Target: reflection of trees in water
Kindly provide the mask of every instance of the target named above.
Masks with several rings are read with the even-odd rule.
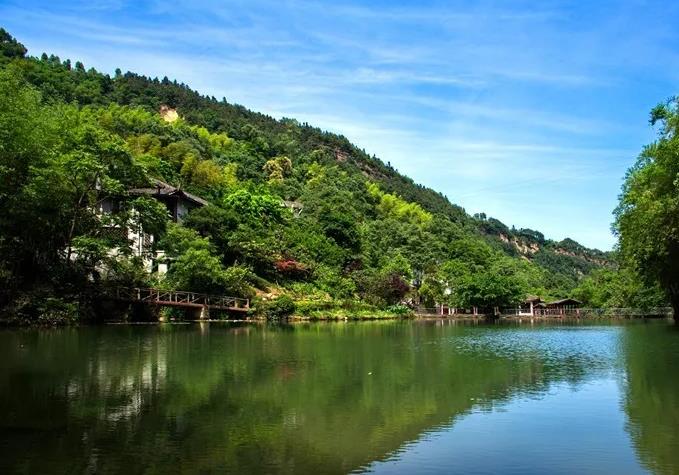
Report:
[[[625,408],[628,418],[627,428],[640,460],[646,468],[656,473],[679,473],[679,382],[676,377],[676,372],[679,365],[679,330],[673,326],[655,325],[636,325],[626,329],[624,340],[624,350],[627,371]]]
[[[101,472],[118,472],[128,467],[175,471],[226,470],[236,471],[345,472],[384,457],[421,433],[446,424],[477,404],[488,407],[514,394],[542,392],[556,378],[578,382],[586,373],[577,360],[569,361],[565,375],[555,359],[541,355],[542,348],[532,348],[525,354],[493,355],[493,339],[479,345],[461,346],[453,343],[474,337],[480,331],[501,331],[389,322],[371,324],[301,325],[290,328],[225,327],[215,326],[200,331],[193,327],[122,327],[69,330],[9,336],[13,340],[2,360],[14,366],[5,369],[14,381],[2,381],[5,407],[18,408],[12,423],[29,430],[15,441],[12,469],[22,465],[16,458],[27,455],[26,448],[42,437],[52,441],[24,467],[33,473],[62,466],[65,471],[95,469]],[[20,343],[31,349],[30,359],[21,354]],[[35,406],[41,416],[32,419]],[[23,383],[12,387],[23,376]]]

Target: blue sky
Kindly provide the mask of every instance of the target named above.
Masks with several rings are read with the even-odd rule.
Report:
[[[54,53],[110,73],[117,67],[152,76],[175,78],[202,92],[278,117],[292,117],[344,135],[421,183],[442,192],[471,213],[482,211],[510,225],[538,229],[551,239],[573,238],[589,246],[610,249],[615,241],[609,229],[623,176],[643,146],[655,137],[647,116],[652,106],[676,93],[679,70],[679,2],[625,1],[499,1],[495,2],[251,0],[235,1],[147,1],[101,0],[79,1],[0,0],[0,23],[28,47],[31,54]]]

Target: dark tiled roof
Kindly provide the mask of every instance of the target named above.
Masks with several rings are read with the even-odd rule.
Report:
[[[548,305],[556,305],[568,303],[581,304],[582,302],[572,298],[565,298],[567,299],[556,300],[558,301],[549,302]]]
[[[202,198],[187,192],[161,181],[153,178],[152,181],[156,186],[147,188],[137,188],[128,190],[129,193],[133,195],[147,195],[161,197],[167,196],[168,197],[182,197],[187,200],[202,206],[207,206],[209,203]]]

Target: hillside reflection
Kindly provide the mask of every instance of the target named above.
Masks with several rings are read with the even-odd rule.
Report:
[[[575,328],[566,332],[526,328],[474,327],[436,323],[388,322],[384,323],[296,325],[276,327],[254,326],[121,326],[0,333],[0,403],[4,409],[1,423],[2,439],[0,469],[5,473],[227,472],[345,473],[386,457],[425,432],[448,425],[472,409],[489,409],[508,398],[522,395],[539,397],[555,382],[578,385],[584,381],[619,371],[618,332]],[[651,385],[661,385],[653,375],[663,373],[650,360],[627,359],[630,374],[629,411],[633,427],[647,423],[632,402]],[[676,392],[658,401],[658,412],[649,408],[648,417],[665,417],[676,408]],[[650,444],[656,434],[633,428],[638,445]],[[652,371],[641,384],[632,375]],[[637,352],[633,338],[625,343],[630,352]],[[670,414],[663,426],[678,422],[675,414]]]

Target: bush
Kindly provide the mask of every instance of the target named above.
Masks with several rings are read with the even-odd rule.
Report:
[[[288,317],[295,311],[296,307],[295,303],[292,298],[287,295],[282,295],[272,301],[260,303],[260,313],[264,315],[268,319],[278,319]]]
[[[320,266],[315,271],[315,277],[320,289],[326,292],[334,298],[344,299],[345,298],[351,298],[356,291],[356,285],[352,279],[342,276],[330,267]]]
[[[326,312],[330,310],[335,309],[337,305],[335,301],[302,301],[296,303],[296,313],[302,316],[310,316],[315,313],[319,313]]]
[[[397,304],[399,305],[395,305],[388,307],[387,311],[397,315],[408,315],[412,313],[412,309],[405,305]]]
[[[42,292],[31,292],[21,295],[5,308],[6,315],[2,315],[4,322],[14,325],[24,325],[35,324],[55,326],[73,324],[78,322],[80,318],[80,309],[77,302],[45,296]]]
[[[74,302],[69,302],[56,298],[47,298],[39,307],[38,323],[52,325],[64,325],[76,323],[79,318],[79,313],[78,304]]]

